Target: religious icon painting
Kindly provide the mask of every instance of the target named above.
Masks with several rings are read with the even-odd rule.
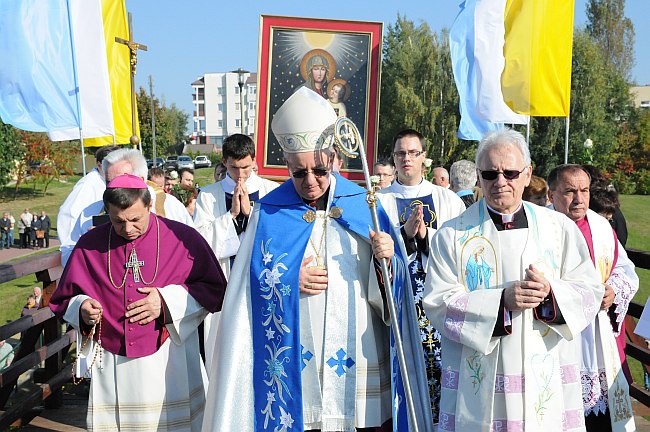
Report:
[[[490,241],[484,237],[480,236],[475,236],[466,241],[462,246],[461,257],[461,263],[462,267],[461,272],[464,276],[463,282],[469,292],[481,289],[497,288],[499,286],[496,250]]]
[[[272,16],[262,15],[261,20],[259,57],[258,64],[258,106],[256,132],[257,157],[260,162],[259,174],[268,178],[281,179],[289,178],[281,147],[269,127],[275,113],[288,97],[302,87],[307,87],[326,99],[339,117],[347,117],[356,124],[365,145],[369,166],[373,166],[376,157],[379,101],[380,69],[383,24],[379,22],[367,22]],[[339,173],[352,180],[363,180],[363,174],[361,160],[340,155],[344,161]]]

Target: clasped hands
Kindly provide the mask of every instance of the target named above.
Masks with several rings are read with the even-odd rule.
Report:
[[[245,183],[245,179],[240,178],[237,183],[233,192],[232,203],[230,213],[235,220],[240,214],[247,217],[251,214],[251,206],[247,189]]]
[[[518,311],[535,308],[541,304],[550,292],[550,284],[546,278],[531,264],[526,270],[526,276],[524,280],[514,282],[513,286],[505,289],[504,296],[505,307],[511,311]],[[613,304],[615,297],[615,293],[610,285],[604,283],[605,291],[601,306],[601,310],[607,310]]]
[[[126,317],[130,323],[137,323],[141,325],[147,324],[158,318],[161,314],[162,303],[157,288],[142,287],[138,288],[138,292],[148,295],[146,297],[131,303],[127,307]],[[81,317],[83,322],[87,325],[91,326],[99,322],[102,314],[103,308],[99,301],[91,298],[84,301],[80,308]]]
[[[525,271],[526,275],[523,281],[515,281],[512,287],[504,289],[504,303],[506,308],[511,311],[521,311],[527,309],[533,309],[540,305],[548,295],[551,289],[550,284],[543,274],[531,264]]]
[[[299,278],[299,282],[300,292],[313,295],[322,293],[328,286],[328,281],[327,270],[318,266],[308,266],[314,260],[314,256],[308,256],[302,260]],[[370,237],[373,254],[376,259],[380,260],[384,258],[390,260],[394,254],[394,243],[390,235],[384,232],[376,233],[370,229]]]
[[[404,225],[404,229],[408,238],[411,239],[417,236],[421,241],[425,238],[427,234],[426,225],[424,219],[424,211],[422,205],[417,205],[413,210],[410,215],[408,219]]]

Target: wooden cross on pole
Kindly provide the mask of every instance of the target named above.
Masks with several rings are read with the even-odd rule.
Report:
[[[142,147],[139,139],[136,133],[136,114],[135,83],[134,78],[136,73],[137,59],[137,51],[140,50],[147,51],[148,49],[146,45],[140,44],[133,41],[132,19],[132,15],[129,11],[128,16],[128,23],[129,39],[127,40],[119,37],[115,37],[116,42],[126,45],[130,51],[130,64],[131,68],[130,73],[131,98],[132,120],[132,135],[130,139],[131,144],[136,148],[139,145],[140,152],[142,153]]]

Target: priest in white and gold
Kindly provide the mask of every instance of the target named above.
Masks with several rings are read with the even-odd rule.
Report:
[[[427,315],[442,334],[442,391],[438,431],[480,431],[503,430],[550,431],[583,431],[585,426],[583,413],[578,350],[580,334],[598,312],[604,291],[596,276],[584,239],[573,222],[559,213],[521,201],[523,190],[529,183],[532,171],[527,143],[520,133],[505,128],[481,139],[477,152],[476,163],[485,198],[469,207],[462,215],[443,224],[433,237],[423,303]]]

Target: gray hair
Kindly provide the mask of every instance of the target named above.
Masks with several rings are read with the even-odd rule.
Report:
[[[148,171],[146,160],[142,154],[137,149],[121,149],[112,152],[105,156],[104,160],[102,162],[102,168],[105,174],[111,166],[121,161],[128,161],[134,171],[131,174],[147,179]]]
[[[468,160],[459,160],[451,165],[450,170],[450,189],[455,192],[470,189],[476,185],[477,181],[476,163]]]
[[[524,164],[528,167],[531,163],[530,152],[524,136],[520,133],[512,129],[506,128],[494,131],[488,134],[479,142],[475,161],[477,166],[480,166],[480,162],[483,155],[493,148],[500,146],[513,146],[519,150],[523,158]]]

